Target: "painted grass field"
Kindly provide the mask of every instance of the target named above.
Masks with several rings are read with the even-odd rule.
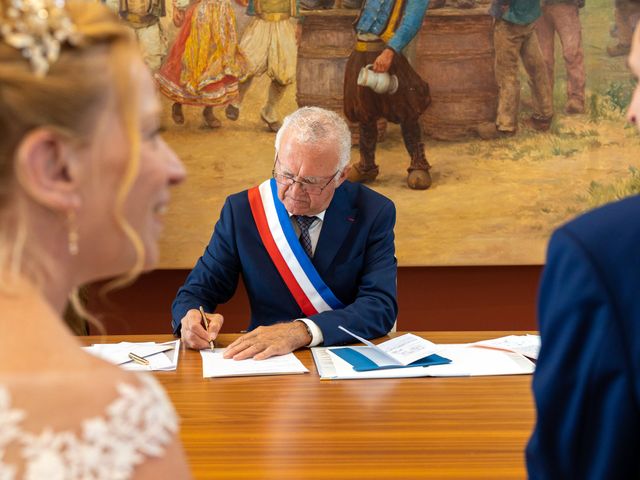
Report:
[[[565,96],[564,68],[558,44],[556,71],[555,99],[556,115],[550,132],[543,134],[522,128],[514,138],[485,141],[473,138],[458,142],[426,141],[428,158],[433,166],[434,186],[426,191],[411,191],[405,184],[408,161],[398,127],[391,125],[377,152],[381,173],[372,187],[393,199],[397,206],[396,245],[399,265],[498,265],[543,263],[547,239],[553,228],[577,214],[600,204],[640,191],[640,135],[624,121],[624,112],[634,85],[624,57],[609,58],[605,47],[613,41],[609,32],[613,20],[613,1],[588,0],[581,14],[587,74],[587,113],[568,117],[562,113]],[[216,113],[224,125],[215,131],[202,128],[201,111],[194,107],[185,108],[186,122],[183,126],[173,125],[170,116],[170,102],[164,102],[165,138],[185,162],[189,175],[187,182],[176,189],[162,240],[161,267],[166,268],[191,268],[209,239],[225,198],[228,194],[251,187],[269,176],[272,168],[274,135],[266,130],[257,115],[266,95],[268,82],[262,78],[255,82],[247,97],[238,122],[227,121],[222,111]],[[281,111],[285,114],[295,109],[295,85],[286,94]],[[527,81],[523,78],[521,118],[530,114],[526,107],[528,95]],[[354,148],[352,158],[357,161],[358,152]]]

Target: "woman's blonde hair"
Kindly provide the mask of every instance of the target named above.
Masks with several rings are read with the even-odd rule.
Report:
[[[26,239],[25,223],[21,215],[7,208],[16,182],[13,167],[15,152],[23,137],[33,128],[46,127],[63,133],[75,141],[87,143],[98,122],[98,113],[114,100],[130,145],[127,167],[116,197],[115,216],[117,222],[131,242],[136,252],[136,261],[130,271],[110,284],[110,288],[131,282],[143,270],[145,253],[141,239],[125,219],[123,212],[124,203],[138,172],[140,159],[140,138],[137,83],[133,82],[132,57],[139,55],[134,34],[108,8],[96,2],[70,1],[64,6],[81,39],[74,45],[62,44],[60,55],[44,77],[34,75],[30,64],[18,49],[11,47],[0,38],[0,150],[0,208],[2,223],[0,227],[0,288],[8,288],[16,278],[31,273],[23,258]],[[6,14],[9,0],[0,0],[0,24],[8,20]],[[72,302],[77,304],[77,296],[73,295]]]

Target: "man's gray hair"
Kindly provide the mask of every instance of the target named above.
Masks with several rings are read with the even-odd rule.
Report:
[[[302,107],[285,118],[282,127],[278,130],[275,141],[275,149],[278,154],[282,137],[288,131],[298,142],[316,144],[323,143],[338,144],[338,163],[337,170],[342,171],[348,164],[350,160],[351,142],[351,133],[344,119],[335,112],[318,107]]]

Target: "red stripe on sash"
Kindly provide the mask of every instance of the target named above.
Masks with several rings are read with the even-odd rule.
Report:
[[[281,254],[271,233],[265,213],[260,192],[258,186],[248,190],[248,197],[251,209],[259,234],[268,253],[280,275],[292,294],[296,302],[307,317],[319,313],[313,305],[298,283],[290,269]]]

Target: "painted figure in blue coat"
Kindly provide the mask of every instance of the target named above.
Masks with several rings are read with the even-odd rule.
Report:
[[[529,476],[533,479],[626,479],[640,477],[640,343],[640,196],[635,196],[587,213],[556,231],[551,240],[539,297],[539,323],[542,345],[533,384],[533,388],[537,409],[537,424],[526,451]],[[640,76],[640,36],[636,28],[629,64],[636,77]],[[629,120],[637,126],[640,119],[640,92],[636,87],[628,115]]]
[[[350,130],[338,114],[316,107],[304,107],[287,117],[276,137],[276,155],[272,183],[266,182],[260,188],[271,186],[274,194],[270,201],[282,212],[280,226],[291,233],[295,249],[305,255],[304,259],[335,296],[342,307],[309,315],[305,314],[291,289],[281,275],[259,228],[261,224],[254,211],[255,189],[234,194],[227,198],[209,244],[177,294],[172,307],[174,333],[180,334],[189,347],[197,349],[208,348],[209,340],[215,338],[224,320],[220,314],[209,314],[209,331],[203,328],[198,308],[201,304],[208,313],[231,298],[242,274],[251,308],[250,332],[242,336],[226,350],[227,358],[261,358],[288,353],[303,346],[332,345],[349,342],[352,338],[337,327],[341,325],[367,338],[383,336],[393,327],[397,313],[396,290],[397,267],[394,244],[395,207],[389,199],[363,186],[346,181],[351,143]]]
[[[380,171],[375,162],[375,154],[377,139],[377,121],[381,118],[400,124],[404,143],[411,159],[408,170],[407,185],[413,189],[427,189],[431,185],[430,166],[425,155],[419,118],[431,101],[428,85],[412,68],[402,51],[415,36],[421,28],[429,0],[365,0],[355,25],[356,33],[356,45],[348,60],[345,70],[344,89],[344,115],[351,121],[359,124],[360,138],[359,142],[360,160],[354,164],[349,176],[350,181],[367,182],[374,181]],[[357,81],[360,70],[369,64],[373,65],[372,70],[379,73],[387,72],[398,77],[398,89],[393,93],[376,93],[371,88],[357,85]]]

